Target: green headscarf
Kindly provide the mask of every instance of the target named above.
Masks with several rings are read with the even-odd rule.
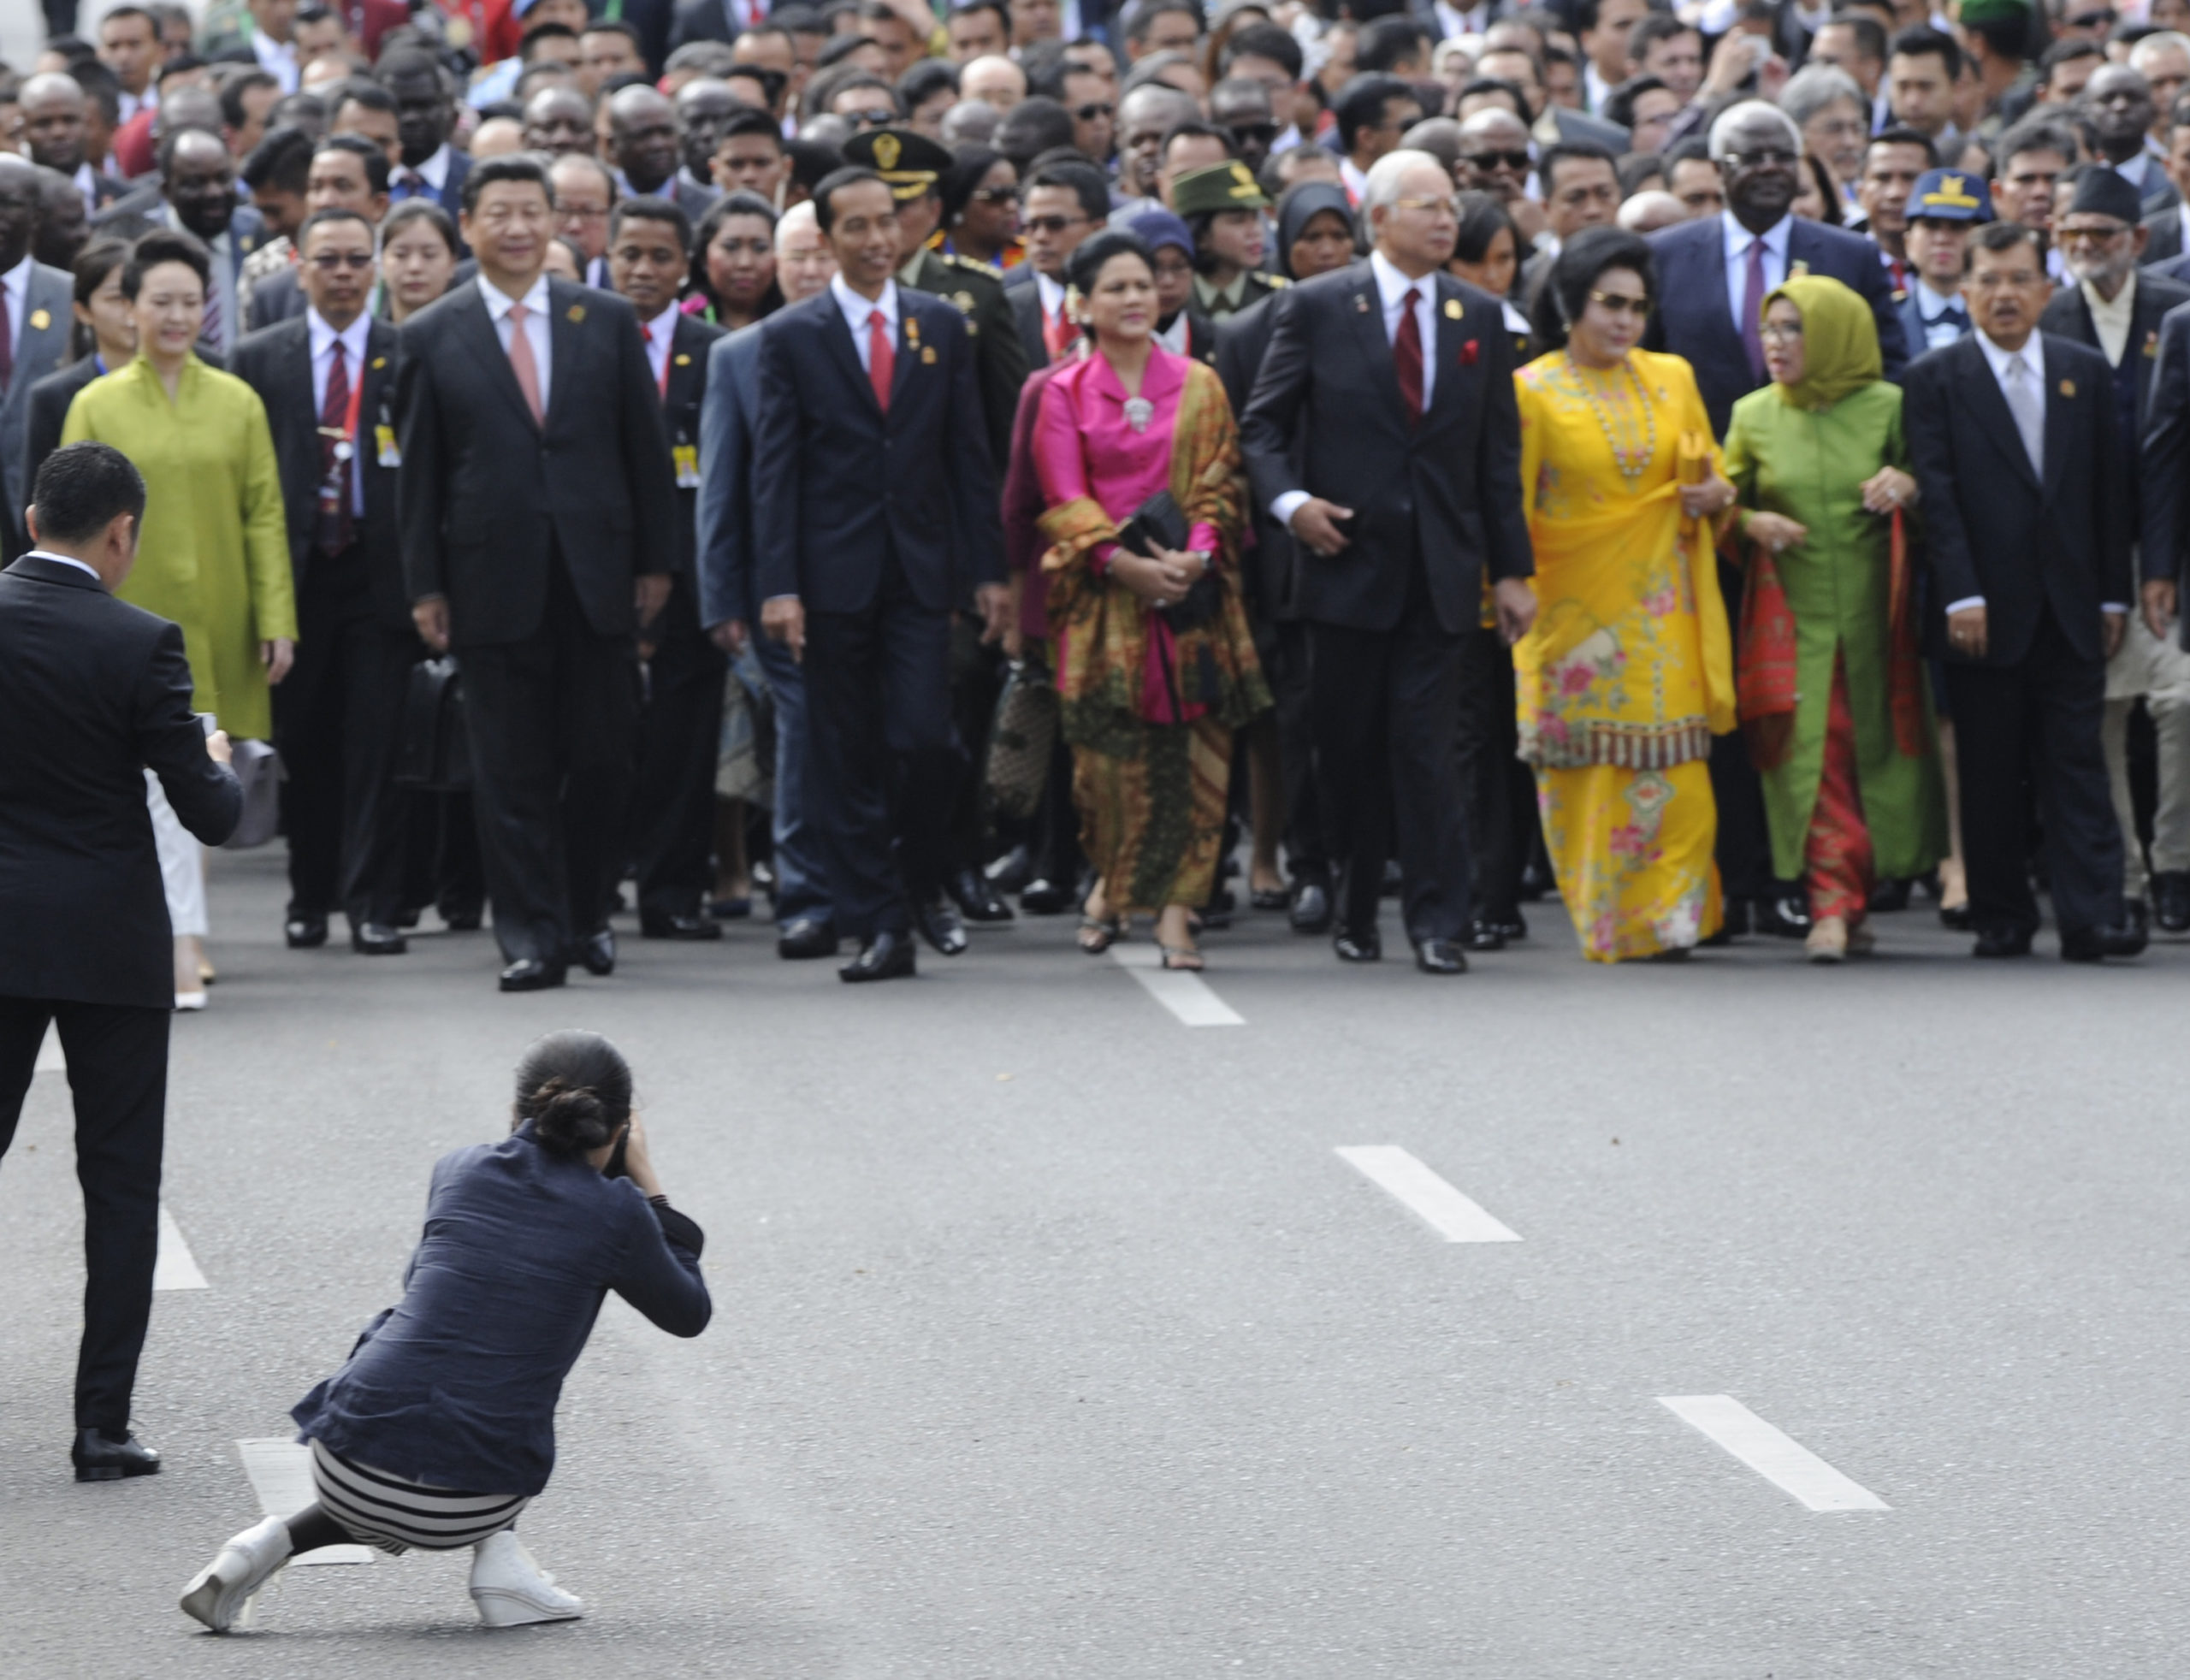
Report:
[[[1766,305],[1782,298],[1793,304],[1802,316],[1805,366],[1802,379],[1791,386],[1774,382],[1781,399],[1805,411],[1827,408],[1884,376],[1875,322],[1870,306],[1850,287],[1827,276],[1803,275],[1792,277],[1770,294]]]

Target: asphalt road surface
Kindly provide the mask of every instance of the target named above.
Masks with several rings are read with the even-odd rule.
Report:
[[[2053,960],[1979,965],[1922,910],[1883,919],[1878,958],[1817,971],[1780,941],[1610,972],[1582,963],[1554,903],[1531,907],[1536,937],[1457,980],[1340,964],[1268,914],[1211,937],[1205,988],[1074,952],[1067,918],[1020,922],[909,983],[847,990],[826,964],[782,964],[757,923],[708,948],[626,941],[619,973],[541,996],[499,997],[488,937],[428,932],[399,961],[281,949],[280,858],[272,851],[217,861],[213,1008],[176,1023],[166,1168],[169,1277],[204,1282],[158,1295],[136,1410],[166,1473],[127,1484],[74,1485],[65,1455],[81,1269],[64,1074],[39,1074],[0,1187],[0,1675],[44,1677],[757,1677],[1463,1676],[1505,1680],[2168,1677],[2190,1673],[2185,1386],[2190,1376],[2190,1112],[2181,1092],[2190,944],[2093,971]],[[258,1510],[237,1443],[285,1434],[287,1409],[397,1293],[435,1158],[505,1127],[510,1069],[534,1035],[571,1024],[610,1033],[633,1060],[666,1186],[706,1227],[716,1321],[698,1341],[671,1340],[613,1300],[563,1397],[557,1476],[521,1524],[532,1551],[589,1606],[583,1622],[489,1634],[474,1626],[462,1553],[290,1569],[262,1598],[251,1631],[216,1639],[175,1610],[181,1583]]]

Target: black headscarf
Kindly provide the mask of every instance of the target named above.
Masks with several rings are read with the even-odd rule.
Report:
[[[1343,186],[1323,180],[1296,183],[1282,198],[1278,207],[1278,243],[1276,254],[1278,270],[1288,279],[1297,279],[1291,269],[1290,251],[1314,216],[1324,210],[1335,210],[1344,220],[1350,232],[1356,231],[1352,212]]]

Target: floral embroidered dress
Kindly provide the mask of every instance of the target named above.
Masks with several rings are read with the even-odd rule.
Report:
[[[1030,447],[1047,510],[1039,521],[1063,732],[1074,754],[1074,798],[1082,816],[1084,843],[1113,911],[1157,911],[1169,904],[1201,905],[1212,891],[1228,791],[1232,731],[1272,703],[1255,654],[1240,592],[1238,541],[1244,521],[1244,488],[1234,423],[1222,383],[1209,368],[1157,347],[1151,351],[1136,400],[1101,353],[1065,368],[1041,387]],[[1220,609],[1208,623],[1178,633],[1108,571],[1119,529],[1157,491],[1169,489],[1191,528],[1188,547],[1211,553],[1222,594]]]
[[[1711,737],[1736,727],[1731,648],[1708,524],[1683,517],[1677,492],[1717,459],[1708,416],[1686,361],[1637,349],[1621,369],[1580,368],[1560,351],[1516,372],[1523,440],[1522,482],[1536,556],[1536,624],[1515,649],[1521,757],[1535,767],[1548,850],[1586,957],[1607,962],[1691,947],[1719,928],[1720,890],[1713,859],[1717,814],[1707,771]]]

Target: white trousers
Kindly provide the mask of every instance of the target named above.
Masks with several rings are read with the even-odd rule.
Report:
[[[145,771],[149,806],[173,936],[206,936],[209,927],[201,843],[182,825],[171,808],[155,772]]]

